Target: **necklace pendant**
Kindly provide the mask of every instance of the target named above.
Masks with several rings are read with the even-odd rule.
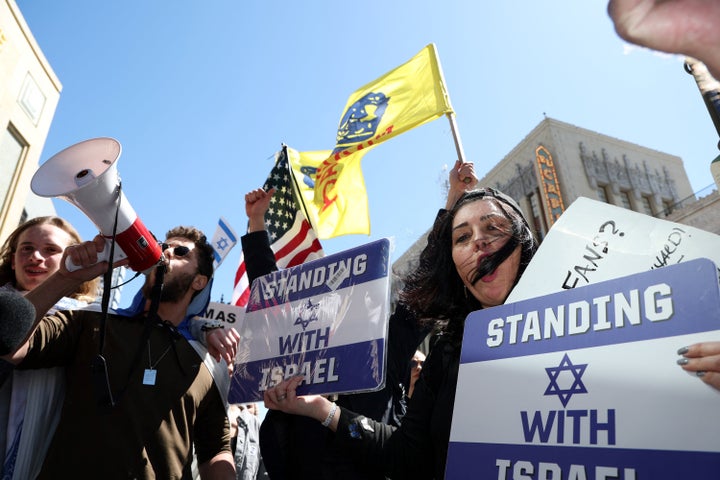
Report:
[[[157,371],[153,369],[149,368],[144,370],[143,383],[143,385],[151,385],[149,386],[155,385],[156,381]]]

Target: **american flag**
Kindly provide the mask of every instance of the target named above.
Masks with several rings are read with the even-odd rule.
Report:
[[[324,256],[321,245],[309,223],[296,200],[285,146],[281,151],[276,154],[276,163],[269,175],[263,187],[266,191],[274,186],[277,190],[273,196],[265,218],[266,229],[270,238],[271,247],[274,253],[278,268],[286,268],[301,264]],[[236,273],[233,294],[231,303],[238,306],[246,306],[250,295],[250,285],[247,278],[244,257],[241,252],[240,264]]]

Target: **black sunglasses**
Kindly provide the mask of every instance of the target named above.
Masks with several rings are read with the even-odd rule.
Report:
[[[166,243],[160,243],[161,251],[164,252],[169,249],[172,251],[174,256],[179,257],[183,257],[189,253],[190,251],[189,247],[181,245],[172,247]]]
[[[418,366],[422,367],[424,363],[424,361],[420,360],[411,360],[410,362],[411,368],[417,368]]]

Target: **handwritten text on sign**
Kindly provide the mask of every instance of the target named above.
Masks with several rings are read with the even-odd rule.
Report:
[[[574,201],[553,226],[507,300],[513,302],[583,286],[635,273],[651,270],[697,258],[708,258],[720,265],[720,236],[692,227],[659,219],[633,211],[586,198],[580,197]]]

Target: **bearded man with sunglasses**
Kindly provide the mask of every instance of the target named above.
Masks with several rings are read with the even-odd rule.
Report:
[[[208,285],[213,273],[213,251],[202,232],[192,227],[178,227],[168,232],[161,263],[147,274],[143,292],[148,301],[144,313],[132,318],[109,316],[105,322],[102,312],[86,310],[63,312],[40,319],[30,339],[7,359],[26,369],[62,365],[67,368],[68,388],[59,424],[39,478],[59,478],[66,475],[76,478],[190,478],[193,452],[197,457],[201,479],[235,479],[235,474],[226,409],[227,392],[216,386],[212,374],[199,350],[175,328],[183,321],[192,299]],[[107,269],[107,262],[95,263],[105,241],[99,235],[93,241],[67,248],[64,255],[83,268],[70,272],[64,266],[27,297],[39,312],[45,312],[56,299]],[[222,372],[227,375],[227,368],[214,370]]]

